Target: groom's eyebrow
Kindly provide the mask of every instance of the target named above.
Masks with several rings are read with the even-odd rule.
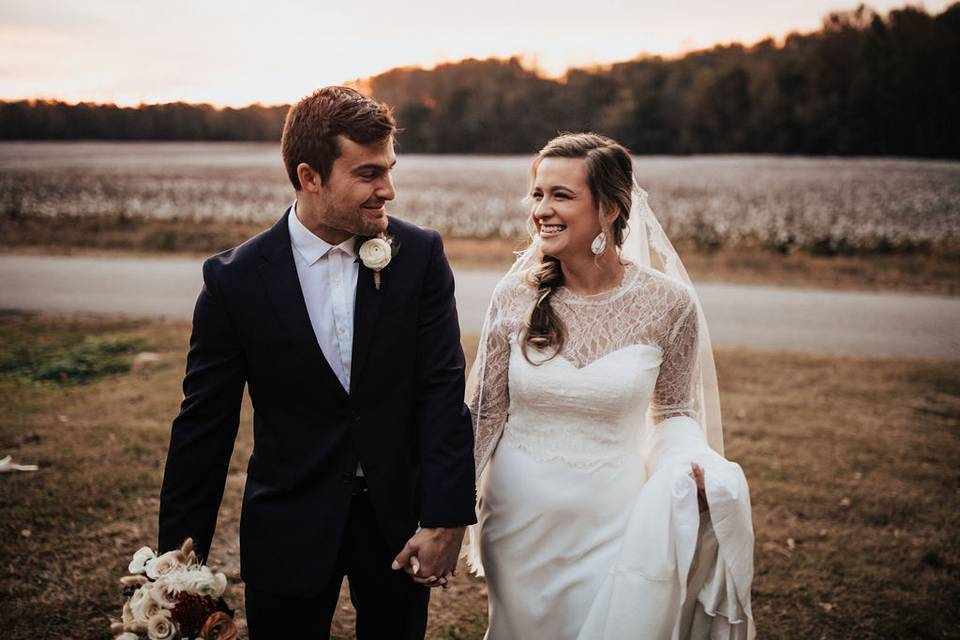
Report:
[[[396,159],[388,165],[380,163],[366,163],[357,167],[352,170],[352,173],[360,173],[371,170],[378,171],[382,171],[386,169],[392,169],[397,163]]]

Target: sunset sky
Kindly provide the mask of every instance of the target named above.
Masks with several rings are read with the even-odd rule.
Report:
[[[752,43],[768,35],[780,37],[793,30],[814,31],[829,11],[852,9],[857,2],[843,4],[835,0],[641,0],[545,1],[492,0],[476,3],[457,3],[446,0],[368,0],[360,3],[283,0],[260,2],[173,0],[95,0],[67,2],[50,0],[0,0],[0,99],[40,97],[130,104],[180,100],[228,105],[289,103],[319,86],[365,77],[399,66],[430,66],[442,61],[474,57],[522,55],[528,64],[556,76],[568,67],[625,60],[642,53],[670,55],[731,40]],[[869,4],[880,12],[906,4],[902,1],[877,0]],[[951,0],[926,1],[925,8],[939,13]]]

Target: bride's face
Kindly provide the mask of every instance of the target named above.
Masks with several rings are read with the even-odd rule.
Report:
[[[588,184],[587,167],[584,159],[548,157],[539,162],[530,196],[533,202],[531,217],[541,241],[543,254],[562,259],[566,256],[591,255],[590,245],[601,229],[597,207]]]

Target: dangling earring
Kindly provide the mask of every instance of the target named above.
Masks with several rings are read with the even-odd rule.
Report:
[[[605,251],[607,247],[607,240],[606,235],[602,230],[591,244],[591,249],[592,253],[596,256],[602,255]]]

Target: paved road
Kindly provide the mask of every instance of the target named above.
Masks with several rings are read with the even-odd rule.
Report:
[[[960,298],[847,292],[715,284],[705,284],[698,287],[715,346],[740,346],[813,352],[900,356],[960,358]],[[89,312],[189,319],[200,284],[200,260],[184,258],[86,257],[0,255],[0,308],[63,312]],[[498,272],[465,270],[457,272],[457,295],[463,332],[478,333],[489,297],[499,276]]]

